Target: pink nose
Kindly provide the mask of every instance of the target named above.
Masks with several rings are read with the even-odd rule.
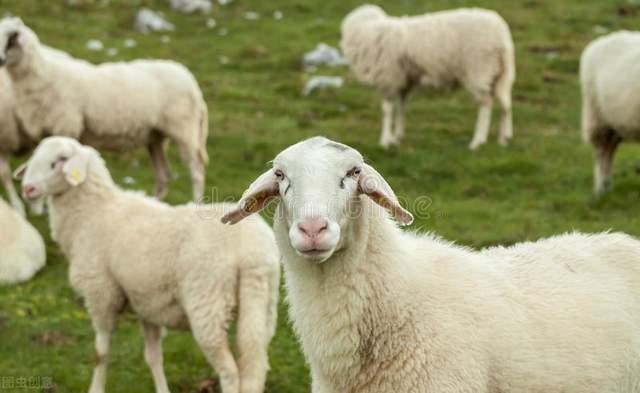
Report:
[[[309,218],[298,224],[299,230],[307,237],[313,239],[317,237],[328,228],[328,222],[326,219],[318,217],[312,217],[314,218]]]
[[[24,197],[28,198],[30,197],[35,193],[36,189],[34,186],[30,185],[25,185],[24,187],[23,185],[22,192]]]

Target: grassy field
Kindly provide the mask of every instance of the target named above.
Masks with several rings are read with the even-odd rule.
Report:
[[[494,132],[488,145],[473,153],[467,151],[477,110],[466,92],[419,92],[409,101],[407,137],[401,147],[387,152],[377,146],[380,118],[378,98],[374,91],[358,84],[345,68],[320,69],[315,74],[344,75],[347,79],[343,89],[315,92],[309,97],[300,96],[304,82],[314,74],[302,70],[300,56],[321,41],[337,45],[341,17],[360,2],[356,0],[287,0],[253,1],[237,0],[223,7],[216,5],[211,16],[218,22],[215,29],[205,26],[209,16],[180,14],[169,10],[166,0],[96,0],[96,4],[70,7],[61,0],[0,0],[0,13],[18,14],[37,32],[43,42],[96,62],[151,57],[176,59],[193,70],[205,94],[210,110],[209,166],[206,180],[212,195],[237,198],[247,185],[283,147],[309,136],[322,134],[357,147],[412,207],[415,200],[428,201],[420,206],[413,230],[435,232],[459,243],[477,247],[510,243],[575,230],[589,231],[622,230],[640,237],[640,218],[634,214],[640,192],[638,147],[624,144],[617,157],[614,191],[596,201],[591,194],[591,151],[579,138],[580,95],[577,74],[581,49],[601,31],[637,27],[640,16],[640,4],[625,0],[466,0],[408,0],[386,1],[389,13],[405,14],[472,5],[496,9],[510,22],[517,50],[518,76],[514,91],[515,140],[507,149],[496,145]],[[46,392],[80,393],[88,389],[94,357],[93,334],[86,312],[68,285],[66,261],[50,238],[45,217],[30,217],[48,241],[48,266],[31,282],[21,286],[0,288],[0,392],[22,392],[26,389],[2,388],[3,379],[37,376],[51,378],[55,386]],[[143,359],[141,330],[134,316],[125,316],[113,339],[113,352],[108,381],[109,392],[136,393],[153,391],[152,381]],[[271,347],[271,366],[266,392],[297,393],[310,391],[308,372],[286,316],[286,304],[281,303],[279,329]],[[213,373],[189,334],[169,332],[164,344],[166,373],[173,392],[193,392]],[[114,178],[121,184],[128,175],[137,181],[132,187],[152,190],[152,174],[145,152],[141,151],[122,156],[107,156]],[[144,5],[163,12],[177,27],[162,43],[162,34],[139,35],[132,30],[135,12]],[[183,203],[190,199],[190,183],[186,172],[172,151],[173,169],[181,176],[172,183],[168,202]],[[91,52],[84,47],[89,39],[101,39],[107,48],[118,48],[118,54],[110,58],[105,52]],[[128,37],[138,41],[135,48],[124,48],[123,43]],[[259,20],[246,20],[246,11],[258,12]],[[274,10],[283,12],[281,21],[273,18]]]

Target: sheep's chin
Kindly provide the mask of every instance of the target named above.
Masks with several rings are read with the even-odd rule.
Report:
[[[324,251],[316,251],[306,252],[300,251],[294,248],[297,254],[303,258],[311,262],[319,264],[323,263],[329,259],[334,253],[335,249],[331,249]]]

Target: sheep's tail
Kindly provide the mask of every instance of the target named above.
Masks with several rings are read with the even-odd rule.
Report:
[[[246,269],[240,272],[238,295],[237,350],[241,384],[241,392],[257,392],[263,390],[269,368],[268,355],[268,347],[275,329],[275,318],[277,303],[277,293],[274,300],[273,290],[274,283],[279,277],[279,272],[266,272],[263,265],[259,268]]]
[[[207,166],[209,162],[209,158],[207,150],[207,143],[209,123],[208,116],[208,111],[207,106],[203,99],[201,101],[200,126],[199,135],[198,154],[198,158],[203,166]]]

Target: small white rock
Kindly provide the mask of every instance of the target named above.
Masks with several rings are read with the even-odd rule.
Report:
[[[273,18],[276,20],[282,20],[284,15],[282,11],[278,10],[277,10],[273,13]]]
[[[211,29],[216,27],[217,24],[215,20],[216,19],[210,18],[206,21],[206,24],[207,28]]]
[[[307,82],[303,91],[303,96],[308,96],[313,90],[317,89],[336,88],[340,88],[343,86],[344,82],[343,78],[338,76],[337,77],[331,76],[314,76]]]
[[[244,13],[244,18],[247,20],[257,20],[261,17],[260,16],[257,12],[249,11]]]
[[[171,40],[169,36],[165,35],[163,35],[160,40],[162,42],[160,43],[166,44],[170,43]]]
[[[136,46],[137,45],[137,41],[129,38],[124,40],[123,45],[126,48],[132,48]]]
[[[118,54],[118,50],[115,48],[109,48],[108,50],[107,48],[106,54],[111,57],[116,56]]]
[[[605,27],[600,25],[596,25],[595,27],[594,25],[593,31],[597,34],[605,34],[610,30]]]
[[[100,51],[104,49],[104,47],[103,43],[99,40],[91,39],[93,40],[89,40],[86,45],[87,49],[91,50],[92,51]]]
[[[131,185],[136,184],[136,180],[133,177],[129,176],[125,176],[122,181],[125,185]]]
[[[220,64],[225,65],[230,63],[230,59],[228,57],[224,56],[220,56],[219,59]]]
[[[233,1],[231,0],[218,0],[218,3],[223,6],[224,6],[231,3]]]
[[[221,36],[226,36],[228,34],[228,30],[225,28],[221,28],[220,30],[219,28],[218,34]]]

